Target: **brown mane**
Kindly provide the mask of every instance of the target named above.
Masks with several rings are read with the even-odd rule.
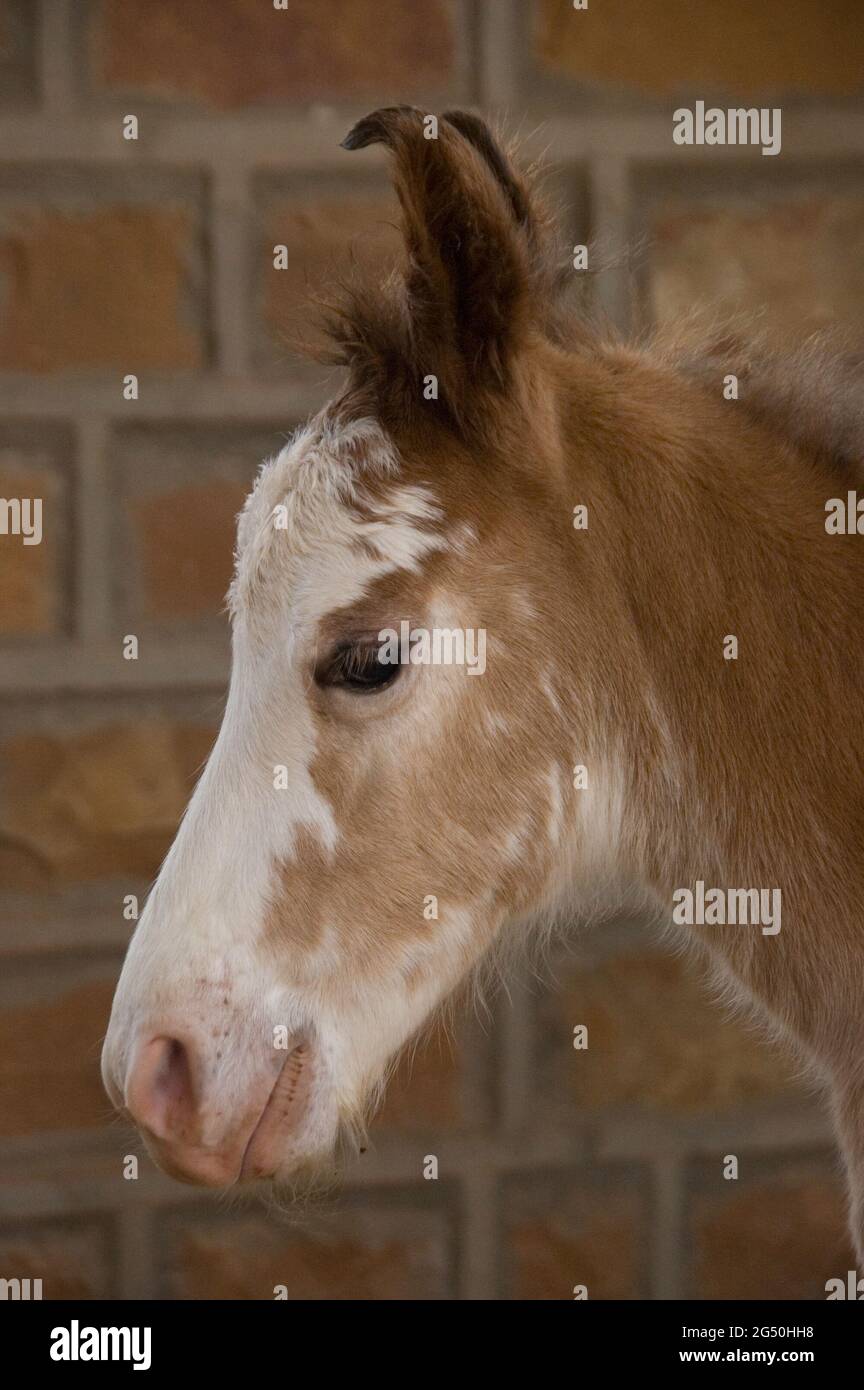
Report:
[[[864,460],[864,352],[857,350],[848,336],[826,330],[801,341],[778,346],[765,329],[745,321],[730,325],[725,332],[689,345],[683,332],[677,343],[659,344],[661,355],[667,352],[670,363],[693,378],[715,381],[727,372],[737,373],[741,387],[739,403],[743,411],[798,447],[849,474],[850,484],[861,480]]]

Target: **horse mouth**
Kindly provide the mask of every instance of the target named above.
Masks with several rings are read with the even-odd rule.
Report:
[[[286,1161],[292,1138],[300,1136],[311,1099],[315,1073],[315,1067],[311,1047],[305,1040],[297,1045],[289,1054],[281,1070],[265,1107],[247,1143],[239,1174],[239,1181],[272,1178]]]

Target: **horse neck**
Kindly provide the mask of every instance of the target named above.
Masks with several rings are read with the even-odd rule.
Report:
[[[575,500],[588,505],[589,529],[574,536],[574,606],[591,609],[591,622],[573,622],[583,641],[573,656],[573,689],[591,691],[595,745],[619,784],[614,795],[621,800],[620,856],[630,870],[664,894],[674,885],[713,873],[720,882],[768,881],[794,855],[788,806],[800,803],[802,768],[808,783],[807,814],[820,841],[836,833],[836,806],[845,791],[836,770],[836,743],[864,713],[860,683],[844,652],[864,635],[862,551],[824,532],[825,504],[834,479],[723,396],[720,380],[714,393],[630,359],[602,382],[605,418],[596,420],[596,389],[581,371],[561,414],[569,424],[569,486]],[[743,806],[758,807],[757,834],[742,830]],[[594,400],[594,420],[583,403]]]

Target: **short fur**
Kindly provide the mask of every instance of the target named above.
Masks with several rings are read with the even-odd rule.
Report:
[[[242,522],[235,599],[237,704],[213,757],[233,761],[257,807],[252,766],[265,781],[295,700],[303,718],[291,836],[269,830],[256,861],[260,893],[243,929],[244,958],[317,1042],[343,1122],[361,1112],[399,1048],[511,927],[643,902],[668,923],[675,889],[695,884],[782,889],[783,930],[768,938],[754,926],[690,929],[739,998],[749,1002],[810,1061],[829,1087],[850,1182],[853,1234],[864,1259],[864,761],[859,743],[864,722],[864,540],[825,533],[825,503],[860,477],[864,430],[861,357],[816,343],[786,353],[726,327],[703,339],[627,344],[567,316],[548,215],[484,124],[466,112],[441,117],[437,141],[425,139],[422,113],[400,106],[369,115],[345,139],[352,151],[380,141],[391,151],[403,221],[405,264],[385,285],[353,284],[330,317],[334,356],[348,367],[348,384],[313,429],[264,472]],[[487,674],[425,670],[360,703],[315,688],[314,664],[347,634],[393,625],[404,617],[489,631]],[[108,1069],[130,1055],[132,1032],[152,1015],[153,976],[132,963],[126,970]],[[168,963],[166,907],[142,925],[164,980],[162,1014],[183,1008],[182,946]],[[183,833],[184,902],[193,906],[208,790],[199,788]],[[290,497],[295,530],[283,554],[267,530],[274,497]],[[266,676],[290,625],[291,665]],[[723,399],[725,373],[739,375],[740,400]],[[440,901],[440,921],[423,918],[427,894]],[[588,507],[588,530],[573,529],[574,506]],[[723,660],[726,634],[738,637],[738,660]],[[588,788],[574,788],[573,765],[587,767]],[[437,400],[422,390],[428,374],[439,379]]]

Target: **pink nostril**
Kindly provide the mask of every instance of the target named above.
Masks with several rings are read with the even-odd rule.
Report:
[[[178,1039],[169,1037],[156,1037],[143,1046],[133,1061],[126,1084],[126,1105],[136,1123],[158,1139],[165,1141],[194,1142],[196,1138],[198,1106],[193,1083],[192,1059],[188,1046]]]

